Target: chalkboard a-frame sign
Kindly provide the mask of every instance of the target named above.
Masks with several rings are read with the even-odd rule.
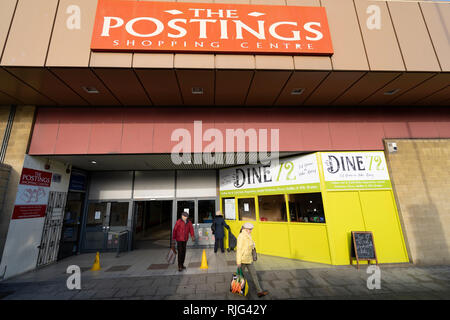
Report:
[[[370,265],[370,260],[375,260],[378,266],[378,262],[374,242],[373,233],[369,231],[352,231],[352,243],[351,264],[353,264],[353,258],[356,258],[357,262],[357,267],[359,270],[359,260],[367,260]]]

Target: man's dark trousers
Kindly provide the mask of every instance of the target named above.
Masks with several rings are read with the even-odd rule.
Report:
[[[225,239],[222,238],[216,238],[215,241],[214,248],[214,252],[217,252],[219,245],[222,253],[223,251],[224,253],[224,244],[223,240]]]
[[[186,241],[177,241],[178,260],[178,267],[181,268],[183,267],[185,259],[186,251]]]

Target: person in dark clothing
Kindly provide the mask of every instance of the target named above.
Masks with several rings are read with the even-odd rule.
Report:
[[[221,211],[217,211],[211,227],[214,232],[215,237],[214,252],[216,253],[218,249],[219,245],[220,246],[221,252],[224,253],[224,245],[223,241],[224,237],[224,227],[228,229],[230,232],[230,228],[225,221],[223,217],[223,215]]]
[[[178,258],[178,266],[179,272],[187,268],[184,266],[184,262],[186,253],[186,244],[189,238],[190,233],[192,241],[195,241],[194,230],[192,224],[190,220],[188,220],[189,215],[187,212],[183,212],[180,220],[179,218],[174,227],[173,236],[172,249],[174,249],[175,241],[177,242]]]

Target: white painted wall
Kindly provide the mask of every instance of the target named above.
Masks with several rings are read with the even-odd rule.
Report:
[[[135,174],[134,190],[133,199],[150,199],[173,198],[175,197],[175,171],[136,171]]]
[[[6,271],[4,278],[9,278],[26,272],[35,269],[39,252],[38,246],[40,246],[45,217],[41,218],[25,219],[17,219],[11,220],[0,266],[0,277]],[[50,170],[45,170],[46,159],[25,155],[24,167],[27,168],[55,173],[61,175],[61,180],[59,183],[51,182],[50,191],[54,191],[67,192],[71,175],[66,173],[67,164],[57,161],[50,161]]]
[[[116,199],[114,200],[131,199],[132,197],[132,187],[133,171],[119,171],[117,172],[96,172],[92,173],[91,178],[89,190],[89,200],[107,200]]]
[[[181,170],[177,172],[176,197],[179,198],[187,198],[210,197],[215,197],[218,195],[217,188],[217,179],[215,170],[191,170],[189,171]]]

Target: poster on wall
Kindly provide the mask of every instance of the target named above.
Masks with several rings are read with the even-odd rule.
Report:
[[[229,199],[224,199],[224,204],[225,208],[224,209],[225,219],[232,220],[236,220],[235,207],[235,199],[233,198]]]
[[[20,219],[41,218],[45,216],[46,209],[49,196],[49,191],[52,180],[52,173],[28,168],[23,168],[18,187],[15,204],[13,212],[12,219]]]
[[[374,151],[372,152],[347,152],[321,153],[324,176],[326,190],[366,189],[390,189],[391,185],[385,157],[383,151]]]
[[[242,166],[224,169],[220,170],[220,194],[222,197],[227,196],[249,196],[258,194],[262,195],[286,193],[320,192],[320,182],[316,154],[310,155],[284,158],[266,165],[260,164]]]

